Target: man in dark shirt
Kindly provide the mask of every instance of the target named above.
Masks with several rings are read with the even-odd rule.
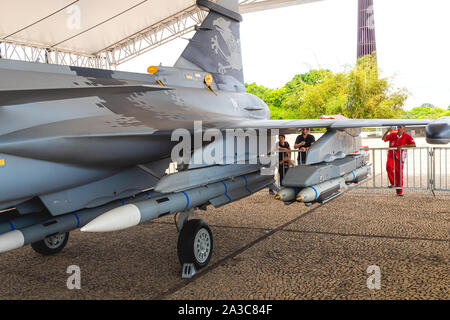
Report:
[[[279,138],[278,148],[279,154],[279,168],[280,186],[282,181],[284,177],[284,175],[289,167],[290,151],[290,146],[289,144],[286,140],[284,135],[280,135]]]
[[[315,138],[313,135],[309,134],[310,130],[310,128],[303,128],[302,130],[302,134],[297,137],[295,143],[294,148],[300,150],[298,157],[298,163],[300,164],[304,164],[306,159],[306,153],[315,142]]]

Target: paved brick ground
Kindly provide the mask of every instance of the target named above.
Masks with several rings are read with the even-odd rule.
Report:
[[[395,197],[392,190],[369,190],[360,189],[349,191],[335,200],[322,206],[316,204],[309,208],[299,203],[288,206],[273,200],[265,190],[249,198],[218,209],[211,209],[199,215],[209,222],[214,234],[214,254],[210,265],[190,280],[182,280],[176,250],[177,233],[170,217],[119,232],[108,234],[85,234],[78,231],[72,233],[68,246],[61,254],[51,257],[42,257],[35,254],[29,246],[0,256],[0,299],[349,299],[449,299],[449,231],[450,193],[438,193],[436,198],[432,198],[425,192],[407,192],[404,198]],[[71,291],[66,288],[67,267],[74,264],[80,266],[82,274],[82,289]],[[367,269],[371,264],[381,267],[381,290],[371,291],[366,287]]]

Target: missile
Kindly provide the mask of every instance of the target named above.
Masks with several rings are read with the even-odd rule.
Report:
[[[50,213],[44,211],[40,212],[31,214],[21,215],[17,212],[13,214],[5,214],[5,218],[1,220],[0,225],[0,235],[7,232],[23,228],[48,220],[52,217]],[[0,217],[3,218],[3,213]]]
[[[365,176],[370,173],[370,165],[366,165],[359,168],[351,172],[346,174],[342,177],[329,180],[319,184],[307,187],[303,189],[297,194],[296,188],[288,187],[283,187],[278,193],[275,197],[275,199],[287,202],[295,200],[302,202],[309,203],[317,201],[322,201],[326,199],[330,196],[338,192],[344,182],[346,183],[357,182],[360,178]]]
[[[125,206],[136,201],[160,196],[156,193],[144,192],[136,196],[111,202],[108,204],[94,208],[86,209],[76,212],[48,218],[38,223],[31,223],[37,219],[40,219],[41,215],[39,214],[32,218],[28,216],[28,220],[24,220],[25,216],[14,222],[8,221],[7,223],[0,225],[0,227],[8,226],[9,230],[0,235],[0,253],[10,251],[21,247],[25,245],[39,241],[51,235],[67,232],[74,230],[85,225],[103,213],[119,206]]]
[[[88,220],[101,213],[94,209],[92,209],[84,212],[85,213],[70,214],[54,217],[53,219],[21,229],[17,229],[0,235],[0,253],[5,252],[19,248],[27,244],[39,241],[50,235],[67,232],[75,229],[80,226],[82,220]]]
[[[283,187],[278,193],[275,197],[276,200],[279,200],[287,202],[290,201],[295,201],[296,197],[296,190],[295,188]]]
[[[342,186],[345,186],[345,181],[343,177],[332,179],[316,185],[307,187],[301,190],[297,195],[296,200],[300,202],[311,203],[313,202],[326,200],[328,197],[334,194],[339,191]]]
[[[345,175],[344,178],[346,183],[357,182],[358,182],[359,178],[361,178],[368,175],[369,174],[371,169],[370,165],[365,165]]]
[[[96,218],[83,227],[80,231],[87,232],[107,232],[120,230],[135,226],[144,222],[150,220],[170,214],[183,211],[200,206],[208,202],[222,197],[226,197],[230,203],[234,197],[233,192],[245,190],[247,195],[252,193],[248,187],[255,186],[269,178],[258,173],[252,173],[223,181],[209,184],[205,186],[194,188],[184,191],[167,194],[157,199],[152,199],[131,204],[116,208],[105,213]],[[271,181],[274,178],[270,177]]]

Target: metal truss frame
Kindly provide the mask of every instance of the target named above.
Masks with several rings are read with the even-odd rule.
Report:
[[[304,4],[320,1],[323,0],[245,0],[240,2],[240,13],[243,14],[249,13],[266,10],[274,9],[289,6]]]
[[[123,41],[102,50],[98,54],[104,53],[108,61],[111,66],[116,66],[153,49],[182,36],[190,32],[194,31],[196,25],[201,24],[206,17],[207,13],[196,6],[192,6],[186,10],[168,18],[130,37]]]
[[[11,42],[0,42],[0,58],[32,62],[37,62],[53,64],[73,66],[105,69],[109,69],[112,67],[106,58],[103,54],[95,55],[87,55],[65,51],[55,50],[50,50],[46,48]]]
[[[207,13],[199,8],[194,5],[145,29],[119,42],[101,50],[91,55],[68,51],[51,49],[30,44],[5,41],[0,43],[0,58],[54,64],[105,69],[114,69],[119,65],[151,50],[189,33],[195,30],[195,26],[200,25],[206,17]],[[293,5],[308,3],[323,0],[240,0],[240,9],[241,13],[248,13]]]

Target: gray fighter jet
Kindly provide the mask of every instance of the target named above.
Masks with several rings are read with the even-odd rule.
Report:
[[[192,135],[196,130],[194,121],[202,121],[202,130],[251,129],[278,129],[285,134],[303,127],[326,128],[328,132],[309,151],[305,165],[297,168],[285,177],[285,185],[300,188],[316,186],[300,195],[290,189],[279,195],[288,201],[299,197],[308,203],[330,200],[336,195],[343,183],[355,182],[368,173],[366,158],[352,154],[360,147],[359,138],[360,128],[399,125],[427,125],[427,138],[430,143],[448,143],[450,138],[449,119],[432,122],[425,120],[270,120],[269,108],[262,100],[245,92],[239,26],[242,19],[238,12],[238,0],[219,0],[215,2],[198,0],[197,4],[209,12],[174,67],[151,67],[148,74],[142,74],[14,61],[0,59],[0,207],[4,212],[0,214],[0,253],[30,244],[37,253],[48,255],[61,251],[67,243],[70,231],[80,228],[84,231],[99,232],[119,230],[169,214],[178,214],[176,222],[179,231],[178,254],[185,275],[192,275],[194,270],[206,266],[211,258],[213,242],[211,231],[204,221],[189,218],[197,210],[211,205],[218,207],[243,198],[274,183],[273,175],[262,174],[260,164],[228,163],[180,165],[176,173],[164,174],[170,163],[172,150],[178,142],[171,139],[174,129],[186,129]],[[191,151],[194,156],[200,146],[194,143]]]

